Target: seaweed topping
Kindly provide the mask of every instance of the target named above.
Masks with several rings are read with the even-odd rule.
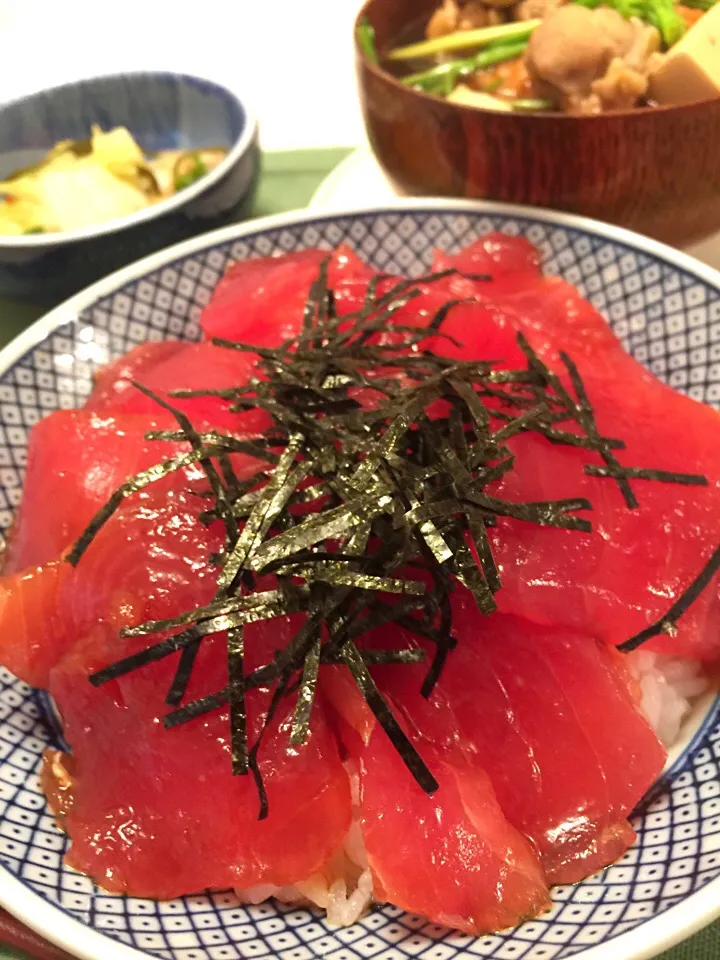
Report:
[[[634,636],[620,644],[617,648],[622,652],[628,653],[636,649],[648,640],[663,633],[675,634],[677,622],[710,583],[720,568],[720,546],[718,546],[703,567],[697,576],[661,618]]]
[[[207,503],[198,522],[221,524],[223,547],[207,561],[217,566],[217,589],[210,603],[167,619],[126,626],[120,636],[149,639],[148,646],[95,672],[89,679],[97,686],[167,657],[177,657],[164,725],[168,730],[222,707],[229,708],[233,773],[255,777],[263,817],[269,809],[258,760],[263,738],[284,700],[292,703],[291,743],[300,748],[312,733],[312,719],[321,666],[328,663],[344,665],[413,777],[430,794],[438,784],[370,675],[371,665],[424,663],[424,648],[372,649],[372,630],[390,622],[432,646],[420,692],[429,698],[457,642],[453,634],[451,594],[467,588],[483,616],[496,610],[495,594],[503,586],[487,532],[501,518],[589,533],[591,502],[582,497],[546,502],[514,502],[493,493],[492,485],[518,466],[506,442],[521,432],[533,432],[553,443],[581,448],[589,455],[585,473],[617,484],[628,509],[638,508],[635,481],[706,485],[704,476],[622,465],[615,453],[625,448],[622,440],[601,435],[579,369],[562,353],[567,379],[550,370],[521,333],[517,340],[528,362],[523,370],[501,370],[491,363],[450,359],[431,352],[427,338],[442,338],[445,319],[463,300],[448,300],[423,328],[393,324],[396,313],[422,293],[420,287],[457,273],[447,269],[414,280],[400,279],[380,293],[382,276],[370,281],[362,308],[338,318],[326,258],[313,282],[299,335],[274,349],[215,339],[215,345],[257,354],[256,376],[247,384],[223,390],[178,390],[163,398],[140,384],[135,386],[175,416],[179,429],[149,432],[147,439],[187,443],[189,449],[133,477],[116,490],[73,547],[67,559],[76,566],[98,532],[127,497],[174,472],[199,464],[207,481],[206,489],[188,488]],[[262,437],[246,439],[215,431],[199,431],[171,399],[206,395],[218,396],[234,411],[261,409],[272,417],[272,425]],[[227,634],[227,686],[183,704],[199,648],[206,637]],[[301,613],[289,642],[258,668],[246,670],[246,624]],[[690,588],[659,622],[620,646],[627,651],[674,624],[720,567],[720,548]],[[266,688],[270,698],[259,735],[249,743],[246,700],[249,690]],[[257,459],[256,474],[241,481],[233,470],[234,453]]]

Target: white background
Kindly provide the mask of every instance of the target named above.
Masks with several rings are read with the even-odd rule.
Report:
[[[364,138],[355,85],[352,37],[352,24],[362,0],[128,0],[0,0],[0,99],[5,100],[61,82],[100,73],[148,68],[180,70],[218,80],[236,89],[260,116],[262,146],[271,150],[359,144]]]

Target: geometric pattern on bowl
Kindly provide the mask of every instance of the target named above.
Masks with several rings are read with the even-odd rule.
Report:
[[[351,928],[333,929],[316,912],[277,904],[240,905],[231,893],[208,893],[164,903],[107,894],[61,863],[66,841],[48,814],[37,776],[42,749],[59,737],[45,709],[45,698],[0,667],[0,902],[4,875],[8,873],[82,923],[147,955],[175,960],[232,960],[278,956],[283,960],[412,960],[563,960],[618,937],[675,906],[720,875],[720,702],[716,700],[690,743],[634,821],[639,840],[617,864],[575,886],[555,887],[551,911],[511,932],[477,939],[445,930],[391,906],[380,906]],[[234,260],[347,243],[377,268],[413,275],[426,271],[434,246],[453,252],[492,229],[526,236],[542,251],[544,268],[573,282],[605,315],[631,354],[671,385],[704,402],[720,407],[720,288],[717,282],[623,241],[594,232],[592,226],[564,225],[560,216],[509,214],[490,207],[473,213],[461,205],[427,208],[420,201],[410,209],[307,218],[278,225],[236,227],[186,243],[184,255],[156,255],[101,295],[83,295],[75,319],[55,328],[0,375],[0,532],[6,532],[20,497],[28,430],[49,411],[80,405],[90,390],[94,369],[144,340],[198,339],[200,312],[227,265]],[[609,947],[608,958],[624,957],[620,942]]]

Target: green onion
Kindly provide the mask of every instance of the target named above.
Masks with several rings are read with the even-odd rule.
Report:
[[[718,0],[683,0],[683,6],[693,9],[697,9],[706,12],[710,10]]]
[[[23,234],[26,235],[41,234],[46,232],[42,226],[34,226],[23,231]]]
[[[591,9],[595,9],[602,5],[613,9],[626,19],[633,17],[643,19],[647,3],[646,0],[575,0],[575,4]]]
[[[524,52],[527,46],[527,40],[494,46],[480,52],[471,57],[456,60],[438,65],[427,70],[409,75],[401,79],[405,85],[416,87],[428,93],[435,93],[446,90],[449,86],[451,90],[460,78],[499,63],[516,58]]]
[[[359,23],[356,32],[356,38],[358,45],[367,59],[374,64],[379,64],[379,58],[377,53],[374,28],[367,18],[363,17]]]
[[[656,28],[660,34],[664,48],[670,48],[683,36],[687,29],[686,21],[676,10],[673,0],[573,0],[578,4],[590,9],[594,9],[602,5],[613,9],[626,19],[635,17]],[[700,9],[709,9],[708,3],[712,6],[716,0],[693,0],[688,5],[697,4]]]
[[[511,106],[514,111],[521,112],[539,112],[552,110],[554,106],[552,101],[545,99],[540,99],[527,98],[523,99],[517,99],[511,102]]]
[[[389,60],[401,60],[427,57],[440,53],[477,47],[485,47],[497,42],[506,42],[512,40],[527,40],[536,27],[541,23],[540,18],[521,22],[515,22],[453,33],[429,40],[393,49],[388,55]]]
[[[206,165],[202,160],[198,152],[183,155],[178,160],[175,167],[174,186],[175,190],[179,191],[191,185],[207,173],[208,169]],[[192,164],[191,168],[186,170],[184,168],[187,160],[191,160]]]
[[[687,30],[687,25],[683,17],[678,13],[672,0],[648,0],[644,16],[642,18],[657,29],[660,34],[665,48],[670,48],[681,39]]]

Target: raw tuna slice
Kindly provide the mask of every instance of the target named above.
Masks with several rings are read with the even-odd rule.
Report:
[[[533,843],[550,882],[575,882],[616,860],[635,839],[626,818],[661,772],[666,754],[646,719],[638,711],[621,657],[610,648],[586,636],[539,627],[522,619],[497,615],[482,619],[464,590],[453,602],[453,632],[459,641],[429,702],[419,694],[425,668],[409,665],[375,668],[374,675],[382,690],[397,705],[420,733],[419,750],[432,769],[437,757],[451,757],[459,741],[465,745],[473,769],[486,771],[505,817]],[[367,741],[370,731],[359,712],[348,713],[350,681],[337,674],[325,693],[359,735],[349,743]],[[384,630],[367,637],[368,647],[410,647],[415,641],[406,632]],[[408,773],[397,776],[410,790]],[[441,790],[429,802],[442,802]],[[433,745],[426,757],[426,743]]]
[[[217,568],[207,566],[209,556],[221,546],[217,524],[208,528],[197,519],[208,503],[196,494],[208,486],[204,474],[197,465],[163,478],[127,499],[98,534],[75,569],[63,559],[0,578],[0,661],[24,680],[36,686],[46,687],[49,668],[88,630],[101,621],[116,630],[146,620],[173,616],[189,606],[206,603],[212,596]],[[61,541],[68,547],[122,478],[99,475],[97,503],[85,489],[93,491],[91,470],[85,464],[85,472],[79,470],[67,483],[67,502],[38,500],[37,512],[63,507],[71,518],[73,501],[86,513],[70,541]],[[234,454],[231,459],[238,478],[254,474],[258,465],[252,458]],[[102,434],[110,446],[107,453],[97,448],[95,465],[112,456],[112,443],[119,449],[115,435]],[[26,494],[27,516],[38,522]],[[41,524],[31,529],[39,535],[44,531]],[[144,466],[157,462],[155,453]],[[100,479],[107,483],[107,489],[101,488]],[[28,550],[33,547],[28,535]]]
[[[56,560],[42,566],[31,568],[10,576],[0,577],[0,662],[14,674],[35,687],[47,688],[50,670],[62,653],[74,640],[67,621],[60,613],[60,593],[65,579],[72,574],[70,566],[62,560]]]
[[[46,688],[50,670],[73,645],[84,640],[84,634],[102,622],[116,635],[123,626],[138,624],[146,619],[172,616],[195,604],[204,604],[212,597],[215,572],[206,565],[209,554],[220,547],[221,541],[216,527],[207,528],[196,519],[206,503],[186,488],[193,474],[167,476],[128,499],[98,534],[76,568],[62,559],[0,579],[0,660],[27,683]],[[195,468],[195,485],[199,489],[202,484],[199,468]]]
[[[135,347],[125,354],[99,369],[94,376],[94,387],[92,393],[92,407],[99,411],[105,406],[110,406],[119,400],[121,394],[133,389],[131,380],[141,379],[153,367],[171,358],[185,349],[187,344],[181,341],[168,340],[157,342],[146,342]]]
[[[444,355],[502,360],[507,364],[523,362],[523,355],[514,345],[515,324],[507,321],[500,325],[493,321],[499,308],[489,301],[506,290],[511,277],[514,283],[522,276],[529,282],[538,280],[537,254],[528,243],[499,236],[488,243],[489,255],[483,245],[477,249],[481,262],[459,262],[440,254],[436,255],[435,270],[455,266],[474,275],[492,270],[497,280],[491,283],[456,277],[417,286],[422,293],[393,315],[386,325],[390,336],[394,325],[426,326],[440,309],[451,300],[481,299],[481,304],[458,303],[450,312],[441,329],[453,339],[432,338],[422,345]],[[303,308],[322,261],[327,255],[325,251],[309,250],[281,257],[241,262],[231,267],[218,286],[202,317],[203,328],[207,336],[218,336],[273,347],[301,330]],[[333,256],[328,269],[328,282],[335,295],[335,309],[339,315],[359,309],[364,301],[369,280],[376,273],[347,248],[341,247]],[[402,278],[390,277],[377,284],[376,295],[380,299],[396,287]],[[498,261],[504,254],[513,267],[505,271],[507,284],[497,275]]]
[[[160,409],[158,403],[132,386],[126,378],[127,371],[141,383],[187,414],[196,426],[212,426],[237,433],[255,433],[265,428],[269,421],[263,413],[231,413],[228,400],[214,396],[186,398],[173,398],[167,395],[173,390],[219,390],[245,385],[252,375],[256,358],[255,354],[216,347],[206,342],[184,345],[162,361],[149,365],[137,362],[133,352],[127,356],[125,365],[120,365],[109,371],[88,400],[85,408],[98,413],[126,413],[156,415]],[[112,375],[117,377],[113,388]]]
[[[591,534],[559,530],[503,519],[490,533],[497,560],[502,568],[503,587],[496,597],[500,608],[546,624],[566,624],[617,645],[659,619],[696,577],[720,539],[720,418],[714,410],[641,378],[614,385],[586,374],[585,383],[601,432],[626,442],[616,456],[622,464],[670,471],[702,474],[710,481],[707,487],[638,480],[631,481],[640,506],[629,510],[614,480],[585,476],[585,465],[603,463],[597,455],[551,444],[536,435],[523,435],[508,442],[516,458],[516,468],[497,484],[496,492],[509,500],[530,501],[585,496],[594,507],[587,517],[594,526]],[[677,635],[663,634],[650,642],[649,649],[702,658],[716,657],[720,648],[717,626],[719,610],[716,582],[701,595],[679,622]]]
[[[455,268],[466,273],[485,273],[493,278],[491,282],[473,281],[463,277],[452,277],[442,282],[446,298],[469,297],[476,299],[481,307],[491,312],[490,322],[507,328],[514,336],[517,331],[523,332],[543,359],[554,368],[559,368],[558,350],[567,350],[583,371],[601,368],[616,377],[621,370],[630,369],[636,376],[642,369],[625,351],[606,321],[589,302],[582,298],[576,288],[557,276],[544,276],[540,270],[538,253],[527,240],[491,233],[454,256],[436,252],[433,266],[437,269]]]
[[[460,643],[441,680],[442,690],[453,707],[463,734],[474,744],[496,790],[499,801],[509,820],[534,842],[550,882],[575,882],[616,860],[635,838],[626,818],[661,773],[666,753],[635,704],[620,656],[607,646],[570,632],[536,627],[524,620],[497,615],[478,622],[476,608],[466,595],[460,594],[454,604],[454,626]]]
[[[629,510],[612,480],[584,476],[585,463],[602,464],[598,455],[550,444],[533,434],[514,438],[508,444],[516,455],[516,468],[497,485],[496,492],[512,500],[529,501],[582,496],[591,500],[594,533],[586,535],[502,520],[490,535],[503,571],[503,589],[498,595],[499,608],[548,624],[565,624],[617,644],[659,619],[692,581],[720,539],[720,417],[716,411],[671,390],[628,355],[603,318],[575,289],[557,277],[541,277],[523,239],[480,240],[456,257],[437,255],[435,266],[490,272],[496,278],[491,284],[452,277],[433,288],[432,296],[473,295],[481,304],[457,306],[449,315],[442,329],[463,339],[468,356],[487,358],[492,351],[515,366],[522,364],[509,341],[521,329],[545,361],[569,382],[558,352],[565,349],[580,369],[601,433],[625,441],[627,448],[616,453],[621,464],[708,476],[708,488],[633,480],[640,508]],[[649,643],[649,649],[705,658],[718,655],[720,640],[715,626],[720,610],[716,580],[680,622],[677,636],[662,635]]]
[[[208,526],[198,519],[209,503],[197,493],[207,489],[207,480],[201,469],[196,466],[154,483],[127,499],[96,536],[63,586],[60,594],[62,611],[74,635],[79,637],[97,622],[108,622],[117,632],[124,626],[173,616],[208,602],[214,593],[218,569],[208,561],[222,546],[222,525],[217,521]],[[248,457],[233,455],[233,465],[237,476],[243,478],[243,470],[250,474],[257,470],[257,462]]]
[[[366,725],[367,743],[344,728],[346,743],[359,779],[359,803],[360,825],[374,884],[374,896],[441,923],[475,935],[512,926],[549,906],[545,877],[530,846],[506,820],[484,770],[458,743],[437,745],[415,733],[410,735],[440,785],[436,793],[428,797],[412,778],[382,729],[369,719]],[[367,712],[349,676],[336,673],[339,709],[357,717]]]
[[[330,255],[324,250],[312,249],[282,256],[238,262],[230,267],[217,286],[210,302],[203,312],[201,323],[207,337],[220,337],[265,346],[276,346],[301,331],[304,308],[312,285],[318,276],[321,263]],[[358,281],[366,281],[374,272],[347,247],[342,246],[332,253],[328,269],[328,285],[335,293],[335,306],[340,315],[358,307]]]
[[[351,817],[349,783],[332,735],[319,709],[315,712],[310,738],[303,747],[289,747],[290,705],[284,707],[263,743],[259,762],[269,798],[269,817],[258,822],[258,795],[252,776],[232,776],[226,709],[167,732],[163,727],[164,699],[177,662],[162,661],[96,689],[87,681],[89,671],[127,652],[109,627],[99,626],[53,672],[50,689],[63,719],[65,734],[73,746],[71,801],[61,823],[72,840],[67,862],[93,878],[104,889],[163,899],[207,888],[249,888],[267,884],[285,887],[319,872],[343,844]],[[192,697],[221,689],[227,683],[225,637],[221,635],[201,647],[188,696]],[[258,627],[246,630],[247,664],[250,670],[271,658],[274,647],[273,629]],[[269,700],[268,691],[253,691],[246,696],[250,737],[256,736]],[[110,744],[113,760],[107,763]]]
[[[120,639],[121,627],[177,614],[208,602],[214,594],[218,568],[208,562],[222,544],[218,522],[207,527],[197,519],[208,503],[192,491],[204,485],[200,478],[189,490],[186,478],[176,475],[163,486],[154,484],[127,500],[104,527],[60,587],[57,608],[73,642],[58,650],[47,632],[43,657],[59,659],[49,682],[73,750],[72,803],[62,821],[73,842],[69,862],[108,889],[164,899],[203,888],[250,887],[262,884],[288,885],[318,871],[342,845],[350,820],[349,784],[333,739],[319,712],[314,719],[312,735],[305,748],[289,747],[289,702],[264,744],[260,760],[271,807],[269,819],[258,824],[259,799],[252,777],[231,776],[227,712],[223,710],[167,733],[159,720],[168,709],[164,701],[179,660],[177,655],[97,688],[88,683],[88,673],[148,645],[148,637]],[[202,645],[187,694],[189,699],[224,688],[228,679],[224,634]],[[246,630],[246,670],[270,660],[283,627],[275,621]],[[270,694],[265,690],[248,694],[249,729],[256,736]],[[108,744],[112,744],[113,763],[108,766]]]
[[[483,282],[483,288],[493,295],[521,289],[526,285],[534,285],[542,275],[540,265],[541,258],[538,250],[526,238],[510,236],[499,232],[491,232],[465,247],[457,254],[449,254],[439,250],[434,251],[432,270],[440,271],[453,268],[468,276],[483,276],[490,279]]]
[[[9,537],[4,572],[10,573],[57,558],[72,545],[96,512],[125,480],[187,447],[160,441],[147,441],[144,436],[149,430],[172,428],[174,421],[170,415],[157,408],[154,417],[126,415],[100,416],[86,410],[56,411],[35,425],[30,434],[23,498]]]

